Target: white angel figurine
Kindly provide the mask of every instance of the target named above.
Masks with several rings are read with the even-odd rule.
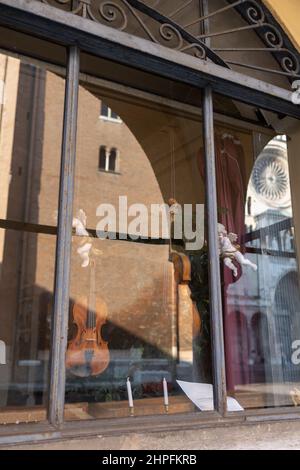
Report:
[[[234,278],[238,276],[238,271],[236,266],[233,262],[234,260],[238,262],[241,266],[250,266],[256,272],[258,268],[257,265],[253,263],[249,260],[240,252],[240,248],[236,243],[238,238],[236,234],[232,233],[228,233],[223,224],[218,224],[219,249],[221,258],[223,259],[224,263],[227,267],[233,271]]]
[[[297,387],[290,391],[290,395],[295,406],[299,406],[300,404],[300,391]]]
[[[77,212],[77,216],[73,220],[73,229],[75,227],[76,235],[80,237],[84,237],[77,251],[82,261],[81,267],[87,267],[90,261],[89,257],[92,246],[91,240],[88,232],[86,229],[87,218],[85,212],[81,209]]]
[[[78,236],[85,236],[89,237],[89,234],[87,230],[86,231],[87,219],[85,212],[81,209],[77,212],[77,214],[75,218],[73,218],[73,228],[75,228],[77,237]]]
[[[77,212],[77,216],[73,220],[73,229],[75,227],[76,235],[83,238],[77,251],[82,261],[81,267],[85,267],[89,266],[90,260],[90,252],[92,248],[92,240],[89,235],[88,231],[86,230],[87,218],[85,212],[81,209]]]

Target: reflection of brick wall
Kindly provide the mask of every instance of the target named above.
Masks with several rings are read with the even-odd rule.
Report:
[[[121,330],[133,337],[129,342],[122,340],[122,344],[114,338],[115,349],[130,348],[130,341],[144,344],[148,343],[154,348],[158,348],[157,354],[162,353],[171,354],[171,323],[172,299],[171,295],[173,287],[172,276],[172,266],[168,261],[168,247],[147,246],[117,241],[96,241],[95,246],[103,251],[103,255],[97,259],[96,274],[96,295],[102,297],[108,305],[109,315],[109,320],[113,327]],[[81,268],[78,258],[75,253],[73,261],[71,284],[71,297],[75,299],[89,294],[89,286],[90,272],[89,268]]]
[[[148,344],[152,347],[151,355],[157,347],[157,353],[170,353],[171,347],[170,332],[170,313],[167,306],[168,288],[168,248],[113,241],[103,242],[95,240],[93,245],[104,253],[97,259],[96,278],[96,294],[104,299],[108,306],[109,320],[112,325],[111,333],[112,347],[116,349],[130,349],[134,344],[144,347]],[[102,203],[109,203],[118,208],[119,196],[126,195],[129,203],[142,203],[149,207],[151,203],[163,203],[161,192],[148,158],[140,145],[125,123],[116,123],[99,119],[101,101],[81,86],[79,98],[79,109],[74,214],[79,209],[83,209],[87,215],[89,228],[95,229],[97,223],[96,212],[97,206]],[[76,300],[79,296],[89,294],[89,269],[82,269],[75,249],[72,253],[71,297]],[[98,171],[99,149],[101,145],[118,148],[119,154],[119,174],[109,174]]]
[[[99,118],[101,104],[100,100],[81,86],[79,99],[78,134],[74,211],[84,209],[88,217],[88,227],[95,228],[96,222],[96,210],[98,205],[102,203],[110,203],[118,207],[118,196],[127,195],[129,204],[136,203],[142,203],[148,206],[152,203],[162,203],[163,200],[159,186],[149,161],[140,144],[124,122],[116,123],[103,120]],[[109,174],[98,171],[99,148],[103,145],[109,148],[115,147],[119,152],[119,168],[120,174]]]
[[[6,157],[10,162],[4,175],[9,179],[6,218],[14,220],[50,225],[56,225],[61,146],[64,80],[54,74],[37,70],[33,67],[21,65],[20,74],[15,76],[17,93],[15,119],[9,126],[13,143],[11,152],[7,151]],[[103,253],[97,261],[96,276],[96,295],[102,297],[108,305],[110,327],[108,335],[114,349],[143,347],[149,357],[171,354],[172,343],[171,334],[172,296],[171,266],[168,260],[168,247],[149,246],[123,242],[101,242],[95,239],[95,244]],[[81,87],[79,105],[77,156],[74,213],[82,208],[88,216],[88,228],[96,228],[96,207],[103,202],[117,204],[119,195],[128,195],[129,203],[138,202],[146,204],[163,202],[162,194],[150,163],[144,151],[124,122],[120,124],[103,121],[99,118],[101,101]],[[1,329],[4,335],[3,325],[8,327],[5,342],[15,347],[14,357],[10,357],[11,381],[23,382],[35,380],[34,373],[31,377],[27,369],[18,367],[18,359],[39,359],[42,350],[49,349],[49,316],[53,293],[55,254],[55,237],[51,235],[39,235],[16,232],[5,232],[2,253],[2,275],[0,313]],[[81,268],[74,237],[74,245],[72,253],[71,301],[75,303],[79,297],[89,294],[89,270]],[[99,149],[101,145],[118,148],[120,155],[120,174],[108,174],[98,171]],[[8,129],[0,133],[8,140]]]

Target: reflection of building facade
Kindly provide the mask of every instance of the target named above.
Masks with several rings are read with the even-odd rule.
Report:
[[[238,338],[236,338],[236,368],[245,367],[244,383],[291,382],[299,380],[299,372],[297,366],[292,363],[292,343],[298,338],[300,298],[299,293],[290,188],[287,158],[286,142],[281,139],[274,139],[262,152],[254,166],[247,196],[246,234],[248,258],[258,265],[258,275],[254,276],[246,269],[241,278],[236,284],[231,285],[228,292],[230,309],[230,314],[239,324]],[[243,287],[242,297],[240,287],[241,283]]]

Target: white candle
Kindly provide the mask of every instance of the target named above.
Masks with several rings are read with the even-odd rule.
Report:
[[[164,404],[166,407],[169,406],[168,388],[166,379],[164,377],[163,381],[163,385],[164,399]]]
[[[133,399],[131,385],[130,380],[131,379],[127,378],[127,388],[128,396],[129,408],[133,408],[134,407],[133,403]]]

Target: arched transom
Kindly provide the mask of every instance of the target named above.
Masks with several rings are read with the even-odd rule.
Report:
[[[192,55],[199,59],[208,60],[225,67],[234,69],[265,80],[267,76],[271,82],[276,76],[289,82],[300,76],[300,60],[299,55],[283,31],[260,0],[38,0],[44,3],[51,5],[93,21],[107,25],[184,53]]]

